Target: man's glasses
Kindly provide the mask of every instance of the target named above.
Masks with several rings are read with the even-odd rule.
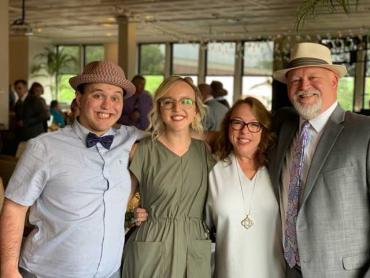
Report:
[[[232,129],[239,131],[243,129],[244,129],[245,126],[247,126],[248,131],[252,133],[256,133],[260,131],[261,131],[262,127],[263,127],[260,123],[256,121],[248,122],[248,123],[243,121],[239,119],[230,119],[230,125]]]
[[[159,101],[161,109],[162,108],[166,110],[168,110],[173,109],[176,105],[177,103],[181,108],[185,109],[189,109],[193,106],[195,102],[193,99],[184,97],[178,100],[177,100],[170,98],[161,98]]]

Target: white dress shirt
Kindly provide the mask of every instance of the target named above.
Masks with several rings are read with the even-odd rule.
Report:
[[[324,127],[328,121],[331,115],[339,103],[335,102],[326,110],[315,118],[310,120],[309,121],[310,125],[309,132],[309,141],[305,151],[303,164],[302,175],[301,194],[303,194],[306,181],[313,156],[324,129]],[[284,205],[281,207],[282,217],[283,232],[285,231],[286,213],[288,205],[288,196],[290,177],[290,170],[293,158],[294,148],[298,141],[298,136],[301,129],[302,125],[305,120],[300,117],[300,127],[287,153],[285,158],[281,176],[283,187],[281,188],[282,192],[280,190],[280,202]]]

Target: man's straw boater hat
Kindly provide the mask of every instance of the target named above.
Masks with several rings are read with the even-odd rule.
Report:
[[[69,79],[70,85],[77,91],[78,86],[82,84],[95,83],[105,83],[117,86],[123,88],[125,93],[123,98],[128,98],[134,94],[136,89],[134,85],[130,81],[126,79],[125,74],[121,67],[114,63],[107,61],[95,61],[86,65],[82,73]]]
[[[273,74],[273,78],[281,82],[286,83],[286,76],[288,72],[294,69],[302,68],[307,67],[319,67],[328,69],[336,73],[340,77],[344,76],[347,72],[346,68],[341,65],[333,65],[331,55],[329,48],[323,45],[315,43],[309,43],[299,43],[295,46],[291,52],[290,60],[286,68],[281,70],[275,71]]]

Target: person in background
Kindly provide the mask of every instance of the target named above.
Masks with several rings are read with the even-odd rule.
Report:
[[[206,205],[207,221],[210,228],[216,230],[215,266],[214,277],[221,278],[233,278],[237,277],[250,278],[283,278],[285,269],[281,240],[281,225],[278,202],[277,193],[272,186],[267,168],[268,160],[268,155],[273,143],[273,137],[271,131],[271,116],[261,102],[251,96],[236,102],[226,115],[223,121],[221,133],[216,144],[216,153],[219,160],[210,173],[208,196]]]
[[[16,134],[19,142],[22,141],[26,141],[39,135],[45,132],[44,123],[48,119],[49,115],[45,109],[45,106],[41,99],[38,96],[29,94],[27,88],[27,82],[24,80],[16,80],[14,83],[14,87],[18,96],[18,99],[15,106],[16,120]]]
[[[62,128],[65,126],[65,121],[63,113],[60,108],[59,106],[59,102],[56,100],[52,100],[50,104],[50,113],[52,116],[52,123]]]
[[[207,107],[206,116],[205,114],[204,123],[203,125],[206,131],[218,131],[221,129],[221,125],[225,115],[226,114],[228,110],[225,106],[215,99],[214,98],[212,94],[212,89],[210,85],[206,84],[200,84],[198,86],[200,93],[201,93],[203,102]]]
[[[189,76],[185,76],[184,79],[190,83],[194,84],[195,86],[193,78]]]
[[[29,94],[37,97],[42,101],[46,114],[47,112],[48,118],[43,123],[44,131],[47,132],[48,130],[48,121],[50,118],[49,108],[48,107],[45,100],[42,96],[44,94],[44,90],[43,86],[39,83],[37,82],[33,82],[29,90]]]
[[[122,115],[118,123],[125,125],[134,126],[144,131],[149,125],[149,112],[151,111],[153,104],[152,98],[149,92],[145,91],[145,85],[146,81],[144,77],[140,75],[135,75],[131,82],[135,85],[136,90],[134,95],[127,100],[125,105],[123,111]]]
[[[219,81],[212,81],[210,85],[212,89],[212,94],[215,99],[225,106],[226,106],[227,109],[230,109],[230,105],[226,99],[225,97],[228,93],[226,89],[223,88],[223,84]]]
[[[67,124],[69,125],[73,124],[74,121],[78,118],[79,114],[79,109],[76,100],[76,98],[74,98],[71,103],[70,106],[70,111],[67,116],[66,118],[67,120]]]
[[[212,157],[203,141],[191,138],[192,132],[202,132],[201,120],[204,114],[204,109],[198,89],[192,83],[175,75],[164,80],[157,90],[154,99],[154,108],[151,114],[151,127],[153,131],[152,136],[141,141],[138,145],[129,168],[138,184],[142,207],[149,213],[148,219],[137,228],[130,237],[126,246],[122,277],[127,278],[161,277],[172,278],[183,277],[206,278],[211,276],[210,260],[211,256],[211,243],[203,221],[204,206],[206,198],[208,174],[214,163]]]
[[[370,118],[343,110],[338,103],[337,98],[339,78],[345,75],[347,71],[343,65],[333,65],[330,51],[326,46],[315,43],[299,43],[292,49],[290,61],[285,69],[276,71],[273,75],[275,79],[287,84],[289,98],[295,109],[284,109],[277,112],[274,118],[278,139],[276,148],[272,155],[270,166],[271,179],[280,196],[281,217],[283,222],[283,235],[284,253],[287,264],[287,277],[336,277],[347,278],[370,277]]]
[[[62,277],[77,278],[87,277],[104,278],[120,278],[120,269],[124,240],[124,220],[125,210],[132,191],[128,163],[129,151],[136,140],[144,136],[143,132],[133,127],[123,126],[113,128],[121,113],[124,100],[134,94],[135,88],[118,65],[105,61],[95,61],[86,65],[82,74],[70,78],[70,84],[76,91],[76,102],[80,111],[78,119],[71,125],[57,131],[45,134],[29,141],[25,151],[19,161],[6,189],[4,205],[0,220],[0,239],[1,277],[11,278],[15,277],[32,278]],[[22,235],[26,213],[30,207],[29,221],[34,227],[24,242],[21,252]]]

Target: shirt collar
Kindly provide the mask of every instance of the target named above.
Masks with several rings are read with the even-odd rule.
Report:
[[[76,119],[72,125],[72,128],[73,130],[81,140],[81,141],[85,142],[86,140],[87,134],[91,131],[79,123],[78,118],[77,121]],[[115,129],[111,128],[106,132],[106,133],[101,136],[110,135],[115,135],[116,133]]]
[[[329,119],[331,115],[334,111],[338,104],[338,103],[336,100],[329,108],[320,114],[316,117],[310,120],[309,121],[314,130],[318,133],[320,133],[326,124]],[[301,118],[300,119],[300,128],[305,120]]]

